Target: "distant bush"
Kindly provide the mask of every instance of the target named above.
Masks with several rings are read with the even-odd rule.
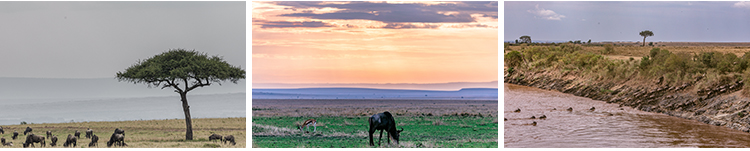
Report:
[[[603,46],[605,47],[604,48],[606,49],[602,50],[602,54],[608,54],[613,52],[614,50],[614,46],[611,44],[607,44]]]

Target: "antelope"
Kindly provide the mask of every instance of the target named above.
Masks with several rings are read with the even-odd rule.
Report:
[[[297,124],[297,128],[301,131],[303,131],[303,127],[304,127],[308,130],[305,132],[309,132],[309,127],[311,123],[314,127],[314,131],[313,132],[317,131],[316,130],[316,123],[317,123],[315,119],[309,119],[305,121],[304,121],[302,125]]]
[[[387,131],[388,138],[387,136],[387,141],[390,145],[390,140],[393,139],[396,144],[399,144],[399,139],[400,133],[405,129],[397,130],[396,127],[397,125],[392,115],[387,111],[373,115],[368,119],[369,127],[369,135],[370,143],[369,141],[370,146],[374,146],[373,135],[377,130],[380,130],[380,134],[379,138],[378,145],[380,145],[382,138],[383,130]]]

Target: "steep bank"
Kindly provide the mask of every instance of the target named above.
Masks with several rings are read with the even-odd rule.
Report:
[[[696,86],[700,83],[705,83],[706,75],[696,76],[689,82],[676,83],[672,82],[665,82],[664,78],[648,80],[633,78],[622,81],[598,81],[583,77],[572,71],[559,70],[527,71],[516,70],[504,76],[504,82],[509,83],[557,91],[617,104],[649,112],[654,112],[697,121],[718,126],[723,126],[750,133],[750,118],[749,113],[750,99],[739,94],[744,82],[739,78],[728,78],[710,86]]]

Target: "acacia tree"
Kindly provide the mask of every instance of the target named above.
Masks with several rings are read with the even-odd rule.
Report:
[[[643,46],[645,46],[645,41],[646,37],[651,36],[653,36],[654,35],[652,31],[646,30],[641,32],[640,31],[639,35],[644,37],[643,42]]]
[[[128,68],[123,72],[118,72],[115,77],[120,81],[132,82],[133,84],[142,83],[147,84],[149,88],[153,87],[170,88],[174,88],[176,93],[180,94],[183,110],[185,115],[186,127],[186,140],[193,140],[191,118],[189,107],[187,100],[187,93],[192,90],[200,87],[209,86],[215,83],[221,85],[220,82],[228,80],[235,84],[241,79],[245,79],[245,71],[241,68],[232,66],[226,62],[221,57],[215,56],[211,56],[194,50],[190,51],[182,49],[172,49],[168,51],[144,60],[140,60],[135,64]]]
[[[530,36],[525,35],[520,37],[522,43],[531,43],[532,42]]]

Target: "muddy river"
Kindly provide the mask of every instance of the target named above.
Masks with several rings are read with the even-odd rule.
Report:
[[[576,96],[559,92],[504,83],[504,118],[508,119],[504,123],[504,148],[537,148],[560,147],[568,148],[611,147],[625,147],[629,148],[652,147],[750,147],[750,134],[724,127],[709,125],[696,121],[678,118],[656,113],[643,112],[632,108]],[[544,115],[547,119],[538,119]],[[522,110],[519,112],[513,112],[518,109]],[[570,107],[573,111],[567,111]],[[536,119],[530,119],[533,115]],[[537,126],[532,125],[535,121]],[[590,110],[594,106],[594,111]]]

